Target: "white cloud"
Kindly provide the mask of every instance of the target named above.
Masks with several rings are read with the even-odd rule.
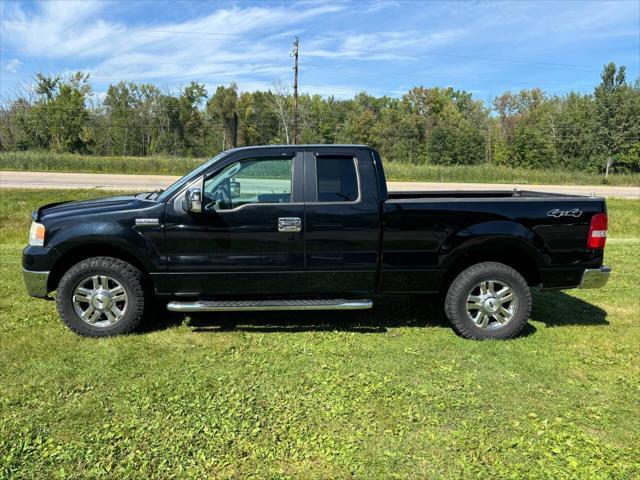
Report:
[[[23,63],[18,59],[12,59],[5,65],[4,70],[8,72],[9,73],[13,74],[17,73],[17,72],[19,68]]]
[[[281,75],[290,70],[290,43],[304,21],[322,16],[334,15],[346,9],[345,4],[308,2],[296,3],[285,6],[260,6],[223,8],[193,19],[181,22],[130,26],[102,19],[107,13],[108,2],[40,2],[35,13],[27,13],[17,5],[6,12],[1,31],[9,47],[16,47],[28,54],[51,59],[72,59],[80,65],[90,63],[92,73],[97,77],[139,79],[171,78],[175,80],[209,77],[270,76]],[[324,32],[316,37],[303,38],[302,53],[308,57],[371,60],[387,60],[409,58],[413,52],[448,43],[461,34],[457,29],[430,33],[411,31],[356,34]],[[394,5],[394,2],[374,2],[369,5],[375,10]]]
[[[43,58],[73,61],[80,68],[88,63],[95,77],[149,80],[170,78],[175,81],[216,77],[236,77],[244,75],[271,76],[284,73],[290,63],[289,52],[295,29],[301,22],[318,16],[336,13],[343,9],[342,5],[314,3],[275,7],[224,8],[184,22],[128,26],[121,23],[103,20],[107,4],[94,2],[40,2],[36,13],[28,13],[16,6],[7,11],[2,26],[2,35],[7,48],[15,48],[26,54]]]
[[[635,34],[639,32],[637,21],[640,5],[637,1],[604,1],[567,2],[557,1],[536,2],[516,1],[482,2],[448,2],[445,9],[438,12],[446,21],[462,20],[464,27],[468,29],[478,43],[492,42],[495,46],[507,41],[516,48],[524,44],[526,50],[534,51],[559,46],[566,47],[566,43],[583,41],[605,34],[613,33],[622,24],[630,20],[636,19]]]
[[[110,82],[122,80],[164,82],[180,85],[193,80],[209,83],[225,83],[236,81],[242,90],[250,85],[272,87],[274,80],[291,77],[291,41],[296,34],[303,34],[301,54],[313,64],[313,59],[392,60],[411,57],[412,53],[447,43],[460,36],[460,30],[446,30],[439,32],[421,32],[415,31],[348,34],[326,30],[320,34],[305,36],[301,26],[305,21],[334,16],[346,10],[348,4],[340,3],[302,2],[275,6],[257,5],[246,7],[219,8],[187,21],[129,25],[107,19],[109,4],[100,2],[51,2],[38,2],[36,10],[28,12],[17,5],[6,11],[2,31],[8,48],[15,48],[31,55],[65,62],[69,70],[76,68],[89,72],[93,80]],[[350,95],[359,90],[348,86],[309,85],[306,90],[323,94]],[[373,10],[394,6],[395,2],[380,1],[368,5]]]
[[[367,8],[367,12],[371,13],[376,12],[389,8],[396,7],[400,7],[400,2],[397,0],[371,0]]]
[[[38,13],[30,14],[21,9],[19,4],[14,4],[7,8],[4,15],[1,32],[5,43],[4,47],[11,46],[17,47],[29,54],[34,54],[54,58],[85,51],[97,33],[92,31],[96,25],[95,16],[104,8],[104,4],[90,1],[82,2],[49,1],[38,3]]]
[[[459,39],[464,35],[464,31],[460,29],[451,29],[432,33],[415,31],[393,32],[382,32],[359,34],[344,33],[339,35],[327,35],[321,38],[315,39],[305,48],[304,55],[312,57],[335,58],[369,60],[397,60],[414,58],[415,55],[422,53],[435,46],[440,46]]]

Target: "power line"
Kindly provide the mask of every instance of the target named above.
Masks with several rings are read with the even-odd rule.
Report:
[[[590,66],[584,65],[534,61],[514,59],[503,59],[477,56],[453,54],[434,52],[430,52],[420,55],[420,57],[437,57],[456,58],[477,61],[481,63],[493,64],[497,65],[512,64],[540,66],[559,68],[573,68],[596,73],[600,72],[600,67]],[[39,53],[27,52],[16,50],[0,50],[0,55],[18,55],[34,57],[40,57],[46,55],[46,53]],[[203,64],[194,62],[141,61],[136,63],[151,64],[184,65],[188,66],[192,65],[199,66]],[[346,70],[342,68],[337,68],[337,73],[350,73],[358,75],[362,75],[363,71],[350,70]],[[416,72],[406,72],[397,76],[413,76]],[[321,69],[327,67],[317,67]],[[352,59],[343,59],[347,61]],[[264,36],[259,37],[264,39]]]
[[[600,71],[593,67],[588,65],[557,62],[549,62],[509,58],[504,58],[436,52],[425,52],[417,57],[426,57],[435,56],[449,58],[456,58],[500,65],[507,64],[515,64],[539,66],[558,68],[570,68],[579,69],[587,71]],[[216,32],[195,32],[175,30],[171,30],[137,27],[137,30],[143,30],[143,32],[114,30],[102,27],[95,27],[91,30],[105,31],[110,32],[114,35],[135,35],[156,34],[187,35],[204,36],[212,36],[256,38],[271,38],[279,36],[285,36],[288,32],[281,32],[262,34],[238,33]],[[2,50],[0,53],[10,53],[28,56],[42,56],[42,54],[12,50]],[[404,52],[395,51],[384,51],[388,54],[404,54]],[[0,23],[15,23],[27,25],[27,23],[10,21],[0,21]],[[346,58],[342,60],[350,60],[352,59]]]
[[[393,73],[394,77],[406,77],[411,76],[415,78],[415,82],[411,85],[395,91],[372,90],[378,95],[396,98],[412,90],[410,89],[428,85],[424,88],[432,88],[436,86],[440,88],[468,89],[474,79],[461,79],[449,80],[444,77],[425,77],[419,74],[407,73]],[[148,84],[152,82],[162,85],[186,85],[192,81],[210,83],[209,77],[217,76],[218,79],[237,75],[237,71],[226,73],[222,72],[216,73],[209,73],[197,80],[163,80],[151,78],[145,79],[134,79],[126,77],[115,77],[89,74],[89,81],[95,81],[95,83],[110,82],[130,82],[140,84]],[[548,88],[577,88],[589,86],[593,86],[593,82],[572,82],[568,83],[548,82],[536,82],[536,86]],[[501,87],[504,91],[536,88],[525,83],[486,82],[482,82],[482,86]],[[201,66],[202,63],[157,62],[158,64],[179,65],[188,65]],[[338,75],[332,76],[332,80],[338,80],[342,78],[339,74],[344,72],[338,71]],[[368,93],[364,88],[359,89],[353,88],[354,95],[357,91]],[[3,72],[3,75],[26,76],[33,74],[22,75]],[[335,93],[326,93],[321,96],[335,96]],[[146,62],[139,62],[141,64],[155,64],[151,61]],[[259,69],[246,73],[261,73]],[[490,94],[495,96],[493,89]],[[314,95],[311,90],[308,95]],[[362,75],[362,70],[358,73]]]
[[[259,66],[253,66],[248,69],[241,67],[239,72],[237,63],[227,62],[219,62],[214,65],[221,66],[233,67],[237,69],[233,71],[224,71],[207,73],[207,76],[217,75],[223,77],[236,76],[240,73],[245,74],[258,74],[273,73],[271,72],[263,72],[263,70],[269,70],[280,69],[284,72],[286,67],[279,67],[275,65],[270,65],[266,64]],[[176,62],[166,61],[144,60],[136,60],[134,65],[163,65],[186,66],[195,66],[200,67],[204,66],[203,62]],[[100,75],[93,75],[89,72],[85,72],[90,74],[90,79],[101,80],[109,80],[118,81],[123,79],[123,77],[116,77]],[[0,51],[0,54],[8,52],[6,51]]]
[[[564,63],[544,62],[526,60],[512,59],[504,59],[487,57],[442,53],[427,53],[423,56],[440,56],[445,57],[467,59],[491,62],[514,63],[519,64],[536,65],[540,66],[563,67],[585,69],[591,70],[591,67],[584,65]]]

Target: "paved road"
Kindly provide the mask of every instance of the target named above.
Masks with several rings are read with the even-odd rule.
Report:
[[[0,188],[67,189],[93,188],[103,190],[124,190],[147,191],[166,187],[178,178],[174,176],[76,173],[28,172],[1,171],[0,176]],[[500,184],[403,182],[389,182],[388,187],[392,191],[431,190],[431,191],[454,190],[503,190],[515,187],[524,190],[533,190],[554,193],[565,193],[581,195],[590,195],[594,192],[597,196],[640,199],[640,187],[580,186],[552,185]]]

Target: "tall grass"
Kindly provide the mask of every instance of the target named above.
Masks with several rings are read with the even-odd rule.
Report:
[[[152,156],[148,157],[120,157],[88,156],[65,153],[56,153],[45,151],[28,151],[24,152],[0,152],[0,170],[52,171],[67,172],[86,172],[109,173],[145,174],[184,175],[208,159]]]
[[[52,171],[67,172],[91,172],[141,174],[183,175],[202,163],[207,159],[156,156],[148,157],[100,157],[71,154],[59,154],[46,151],[31,151],[27,152],[0,152],[0,170]],[[460,166],[416,165],[406,163],[386,162],[385,169],[388,179],[394,181],[455,182],[483,183],[597,185],[605,183],[603,175],[585,172],[562,169],[533,170],[492,165]],[[614,174],[609,176],[607,184],[615,186],[640,186],[640,174]]]
[[[386,175],[390,180],[404,181],[485,183],[526,184],[591,185],[607,184],[614,186],[640,186],[640,174],[622,174],[610,175],[605,183],[604,175],[580,171],[575,171],[563,169],[553,169],[535,170],[495,165],[457,166],[419,165],[390,162],[384,165]]]

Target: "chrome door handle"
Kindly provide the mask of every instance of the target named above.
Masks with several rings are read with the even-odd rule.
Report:
[[[302,223],[300,218],[296,217],[279,217],[278,220],[278,232],[300,232]]]

